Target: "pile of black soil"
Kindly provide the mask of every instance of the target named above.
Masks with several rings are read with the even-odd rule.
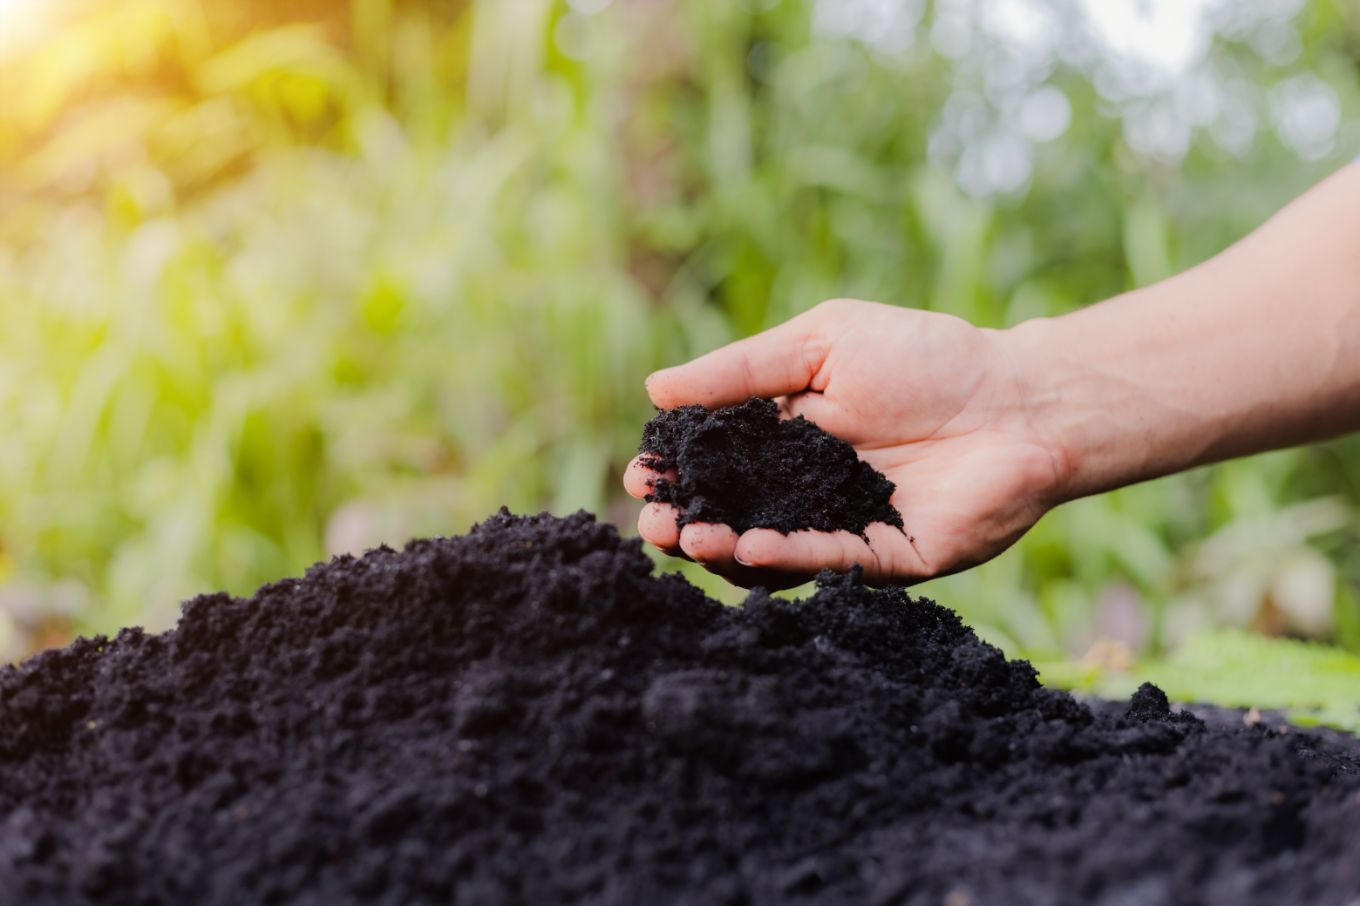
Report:
[[[852,446],[803,418],[780,420],[777,406],[771,401],[754,397],[741,405],[709,411],[698,405],[662,411],[645,426],[640,451],[648,463],[659,471],[675,469],[675,481],[659,479],[647,500],[673,504],[683,511],[680,522],[726,523],[739,533],[765,526],[786,533],[801,529],[828,531],[842,529],[861,534],[872,521],[902,527],[902,517],[890,503],[895,484],[857,457]]]
[[[1127,706],[1094,711],[1037,683],[1032,669],[981,643],[949,610],[897,590],[871,591],[850,577],[825,579],[813,598],[788,604],[755,592],[741,609],[725,609],[676,576],[655,577],[641,547],[587,516],[518,518],[500,514],[464,536],[339,559],[241,600],[218,594],[189,601],[176,631],[82,641],[0,673],[0,902],[17,904],[658,903],[1102,903],[1347,904],[1360,895],[1360,749],[1350,737],[1211,726],[1168,710],[1164,696],[1148,686]]]

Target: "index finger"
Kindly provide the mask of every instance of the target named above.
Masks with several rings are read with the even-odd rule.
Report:
[[[729,344],[684,364],[654,372],[646,381],[647,390],[654,404],[662,410],[690,404],[700,404],[708,408],[738,404],[753,396],[766,398],[796,393],[809,387],[826,359],[826,345],[820,328],[821,316],[813,309],[766,331]]]

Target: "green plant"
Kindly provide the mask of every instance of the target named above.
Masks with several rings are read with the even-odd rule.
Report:
[[[116,4],[74,4],[59,30],[0,60],[0,82],[25,86],[0,118],[0,398],[7,442],[0,448],[0,631],[11,657],[38,643],[33,624],[60,610],[84,630],[172,620],[177,600],[208,587],[243,592],[335,551],[461,529],[504,503],[517,510],[590,508],[625,526],[635,514],[617,482],[649,411],[640,383],[648,371],[781,320],[828,296],[853,295],[950,311],[992,327],[1069,310],[1197,262],[1247,230],[1342,156],[1305,160],[1264,130],[1250,150],[1223,147],[1206,124],[1174,164],[1133,145],[1120,114],[1080,66],[1055,64],[1024,90],[1058,89],[1072,113],[1065,133],[1028,146],[1033,169],[1023,189],[969,191],[967,154],[987,139],[946,130],[1007,115],[985,63],[1006,58],[1003,46],[951,58],[932,51],[924,24],[905,51],[817,27],[815,2],[618,4],[592,15],[549,0],[503,3],[204,4],[196,0],[129,0]],[[1354,512],[1360,453],[1354,441],[1227,465],[1064,506],[998,562],[925,587],[1014,653],[1073,658],[1104,637],[1156,653],[1203,625],[1225,622],[1320,635],[1360,649]],[[1302,52],[1284,65],[1262,59],[1245,36],[1221,35],[1209,61],[1259,120],[1279,86],[1316,72],[1352,112],[1354,23],[1330,4],[1313,4],[1289,21]]]

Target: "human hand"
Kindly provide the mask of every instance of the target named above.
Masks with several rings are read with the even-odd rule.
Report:
[[[686,364],[656,372],[647,381],[648,394],[659,409],[697,403],[712,408],[739,403],[752,396],[776,397],[786,417],[801,415],[854,446],[858,454],[897,485],[891,503],[903,514],[905,531],[879,522],[869,525],[863,538],[848,532],[800,531],[784,535],[772,529],[754,528],[739,536],[726,525],[693,523],[677,529],[677,510],[666,504],[648,503],[638,521],[641,536],[667,553],[688,557],[742,585],[786,586],[799,583],[825,567],[842,572],[861,564],[868,582],[904,584],[965,569],[1001,553],[1061,499],[1067,468],[1063,455],[1046,438],[1029,411],[1029,386],[1006,345],[1006,334],[977,328],[952,316],[853,300],[832,300],[761,334],[725,346]],[[644,498],[658,475],[635,458],[624,475],[624,486],[633,497]]]

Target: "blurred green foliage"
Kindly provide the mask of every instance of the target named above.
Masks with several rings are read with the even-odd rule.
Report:
[[[503,503],[516,510],[588,508],[628,528],[636,511],[617,483],[650,410],[641,386],[647,372],[777,322],[830,296],[854,296],[941,310],[996,327],[1094,302],[1204,260],[1360,148],[1355,78],[1360,17],[1344,2],[1288,3],[1237,22],[1234,4],[1218,4],[1217,34],[1193,81],[1114,70],[1073,4],[1053,4],[1046,48],[996,29],[998,4],[903,3],[897,44],[811,0],[658,0],[648,3],[524,0],[295,3],[123,0],[115,4],[68,3],[53,26],[0,55],[0,84],[10,89],[0,119],[0,559],[1,637],[11,657],[75,629],[170,623],[180,598],[212,587],[244,592],[332,553],[423,534],[459,532]],[[1108,642],[1131,657],[1161,651],[1215,624],[1324,638],[1360,651],[1356,514],[1360,445],[1350,441],[1223,465],[1065,506],[994,564],[925,586],[1012,653],[1067,660]],[[943,40],[962,14],[972,44]]]
[[[1129,671],[1113,671],[1100,664],[1061,662],[1041,666],[1041,678],[1046,682],[1112,698],[1126,698],[1143,682],[1154,682],[1174,701],[1209,702],[1226,707],[1284,711],[1291,723],[1302,725],[1325,725],[1360,733],[1360,657],[1335,648],[1293,639],[1270,638],[1240,630],[1226,629],[1206,632],[1189,639],[1168,656],[1146,662]],[[1262,719],[1262,714],[1247,714],[1244,720]]]

